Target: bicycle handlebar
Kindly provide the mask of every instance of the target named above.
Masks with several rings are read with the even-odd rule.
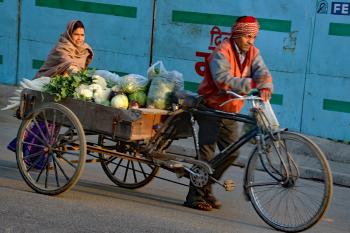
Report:
[[[235,92],[231,91],[227,91],[224,93],[229,94],[234,96],[237,98],[233,98],[228,100],[224,102],[219,105],[221,107],[229,103],[230,102],[231,102],[238,99],[239,100],[257,100],[261,101],[262,99],[261,97],[253,95],[248,95],[244,96],[240,95]]]

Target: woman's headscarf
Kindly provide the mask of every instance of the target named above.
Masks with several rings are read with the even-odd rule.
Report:
[[[79,69],[85,69],[90,63],[93,57],[93,52],[90,46],[85,42],[79,46],[74,43],[72,39],[73,29],[78,20],[73,20],[68,23],[66,31],[62,34],[59,40],[54,48],[50,52],[45,62],[35,76],[35,78],[44,76],[51,77],[58,74],[62,74],[66,72],[69,67],[73,66]]]

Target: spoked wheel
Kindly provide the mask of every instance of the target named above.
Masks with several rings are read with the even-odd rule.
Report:
[[[246,190],[255,209],[261,218],[268,224],[278,230],[289,232],[295,232],[302,231],[309,228],[318,222],[322,217],[329,206],[332,195],[332,175],[327,161],[324,155],[315,143],[300,134],[289,132],[281,132],[279,139],[277,134],[275,142],[272,138],[267,139],[265,153],[259,154],[256,149],[254,154],[251,158],[248,165],[246,177]],[[282,159],[279,159],[279,154]]]
[[[26,119],[23,120],[19,129],[17,137],[16,157],[19,170],[26,183],[34,190],[39,193],[50,195],[57,195],[70,189],[78,180],[85,164],[86,150],[85,134],[80,122],[74,113],[66,107],[60,104],[54,103],[47,103],[33,110]]]
[[[132,160],[124,158],[103,154],[99,154],[101,161],[101,165],[104,171],[111,181],[117,185],[124,188],[133,189],[139,188],[144,186],[150,182],[156,175],[159,169],[159,167],[152,164],[141,162],[143,161]],[[115,148],[119,152],[121,152],[133,157],[140,156],[135,153],[128,145],[123,143],[119,141],[115,142],[100,135],[98,140],[100,145],[104,147],[110,147]]]

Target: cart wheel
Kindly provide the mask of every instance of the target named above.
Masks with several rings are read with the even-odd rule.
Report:
[[[26,183],[34,190],[39,193],[50,195],[56,195],[64,192],[70,189],[78,180],[85,163],[86,152],[85,135],[79,120],[71,110],[61,104],[55,103],[46,103],[32,111],[22,122],[18,132],[17,138],[16,157],[19,170]]]
[[[144,186],[150,182],[156,175],[160,167],[153,165],[148,164],[138,161],[130,160],[114,156],[110,156],[105,154],[99,154],[101,161],[101,165],[104,171],[111,181],[117,185],[124,188],[133,189],[139,188]],[[133,152],[129,150],[121,149],[121,145],[116,144],[116,142],[106,138],[100,134],[98,141],[100,146],[105,146],[110,147],[111,143],[113,146],[111,147],[117,148],[117,151],[125,153],[129,155],[137,156]]]

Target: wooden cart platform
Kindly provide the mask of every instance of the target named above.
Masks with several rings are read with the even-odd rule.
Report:
[[[147,140],[154,136],[159,125],[166,119],[169,114],[169,112],[165,110],[145,108],[133,109],[124,110],[124,109],[110,107],[92,102],[85,101],[69,98],[57,102],[69,108],[79,119],[85,131],[109,136],[115,139],[128,141]],[[44,103],[49,102],[54,102],[54,96],[34,90],[25,89],[22,93],[21,98],[20,114],[22,118],[29,114],[34,109]]]

